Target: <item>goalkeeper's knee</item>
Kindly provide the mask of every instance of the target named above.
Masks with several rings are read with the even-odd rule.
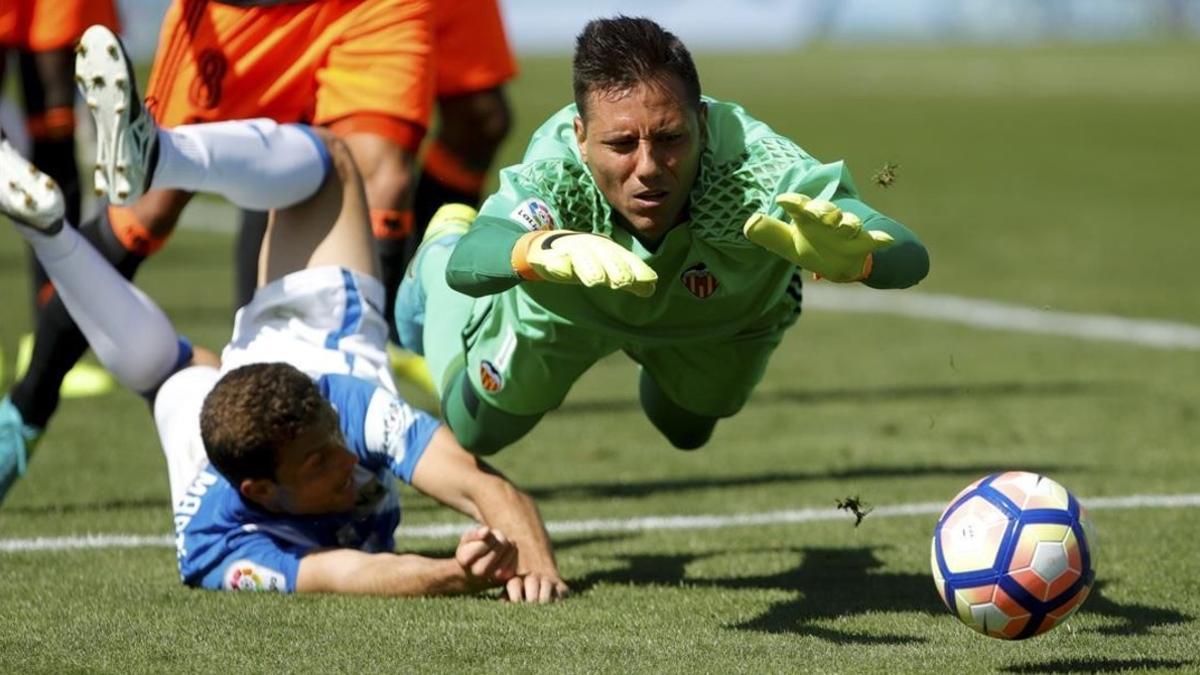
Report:
[[[667,439],[675,447],[682,450],[693,450],[701,447],[709,441],[719,418],[700,415],[686,410],[670,399],[644,369],[640,374],[639,387],[640,400],[644,411],[652,423]]]
[[[474,455],[491,455],[519,440],[535,426],[544,414],[526,415],[517,415],[505,412],[481,399],[463,371],[452,378],[444,393],[442,400],[443,415],[461,445]]]

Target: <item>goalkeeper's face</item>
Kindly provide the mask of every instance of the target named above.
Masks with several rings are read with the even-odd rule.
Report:
[[[575,135],[582,156],[606,200],[644,239],[655,241],[684,219],[690,191],[696,179],[705,139],[706,110],[702,105],[698,111],[687,101],[684,85],[677,76],[671,74],[643,81],[626,90],[593,90],[587,95],[584,117],[575,120]]]

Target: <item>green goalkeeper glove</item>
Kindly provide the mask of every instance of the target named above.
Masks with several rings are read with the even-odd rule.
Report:
[[[894,240],[888,233],[878,230],[864,230],[860,219],[852,213],[844,213],[831,202],[812,199],[802,194],[789,193],[778,196],[776,201],[790,217],[792,222],[786,222],[762,213],[756,213],[748,219],[744,227],[744,234],[752,242],[814,273],[817,277],[839,282],[861,281],[870,274],[874,251],[889,245]]]
[[[522,235],[512,252],[512,267],[522,279],[572,284],[581,284],[587,287],[602,286],[631,293],[639,297],[648,297],[654,294],[657,278],[656,272],[635,255],[606,237],[588,233],[565,231],[537,231]]]

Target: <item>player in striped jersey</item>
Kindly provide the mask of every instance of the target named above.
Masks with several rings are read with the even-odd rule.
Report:
[[[397,398],[387,365],[383,289],[377,280],[363,182],[345,145],[325,130],[262,119],[156,129],[146,113],[125,114],[138,103],[120,83],[125,64],[100,58],[87,63],[85,95],[97,113],[98,137],[117,150],[99,158],[109,190],[131,189],[126,177],[145,177],[133,189],[174,188],[217,193],[246,208],[275,208],[261,255],[260,285],[251,303],[238,312],[233,335],[220,359],[181,340],[161,310],[125,280],[73,228],[64,227],[62,195],[54,184],[0,140],[0,210],[17,222],[100,359],[121,383],[149,399],[167,462],[173,502],[181,579],[190,586],[220,589],[420,595],[472,592],[502,586],[504,597],[517,602],[547,602],[563,597],[568,589],[558,573],[544,527],[533,501],[497,472],[465,451],[441,423]],[[394,483],[397,478],[479,522],[462,536],[452,559],[393,553],[400,507]]]

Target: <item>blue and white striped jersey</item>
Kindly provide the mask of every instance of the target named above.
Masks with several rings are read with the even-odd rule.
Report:
[[[200,473],[176,505],[175,520],[177,555],[181,577],[186,585],[211,589],[294,591],[300,557],[319,548],[353,548],[369,552],[391,551],[395,548],[394,531],[402,517],[394,477],[410,483],[415,469],[440,421],[408,405],[387,390],[365,380],[345,375],[324,375],[317,380],[319,390],[338,412],[340,427],[348,448],[360,458],[353,477],[358,490],[358,502],[352,513],[313,517],[272,513],[242,498],[237,489],[210,466]]]

